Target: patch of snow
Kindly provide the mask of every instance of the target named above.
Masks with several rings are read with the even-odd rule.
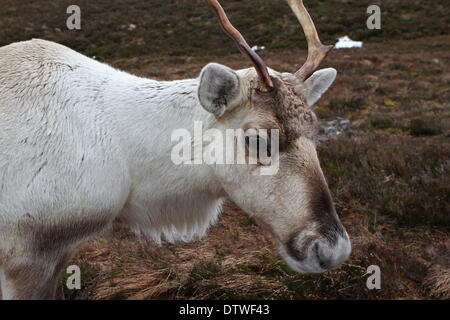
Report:
[[[265,46],[260,46],[256,45],[251,48],[251,49],[256,52],[259,51],[265,50],[266,49]]]
[[[353,48],[362,48],[363,44],[363,42],[359,41],[355,41],[351,40],[348,36],[344,36],[339,38],[334,48],[336,49]]]

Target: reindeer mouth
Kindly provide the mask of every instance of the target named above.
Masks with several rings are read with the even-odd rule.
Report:
[[[286,248],[281,242],[277,241],[278,243],[278,248],[280,255],[292,270],[301,274],[318,273],[323,273],[329,269],[323,268],[315,261],[321,261],[317,258],[319,257],[318,251],[314,253],[314,249],[310,249],[304,253],[305,259],[299,260],[291,255]],[[312,255],[313,259],[309,259]]]
[[[287,264],[295,271],[299,273],[323,273],[339,265],[348,258],[351,252],[351,245],[347,234],[345,232],[345,235],[337,240],[336,245],[331,246],[325,241],[323,241],[319,238],[306,239],[299,248],[295,243],[298,242],[298,236],[292,238],[288,243],[284,244],[276,238],[276,240],[280,254]]]

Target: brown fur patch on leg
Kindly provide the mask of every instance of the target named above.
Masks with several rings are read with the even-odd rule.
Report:
[[[63,299],[62,288],[60,281],[60,275],[63,268],[72,256],[72,252],[53,254],[55,253],[48,252],[39,257],[34,255],[26,256],[18,256],[12,257],[4,267],[3,271],[3,275],[6,282],[5,287],[7,292],[3,292],[4,299],[33,300],[38,300]]]

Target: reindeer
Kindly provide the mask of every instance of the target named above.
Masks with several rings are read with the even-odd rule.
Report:
[[[60,272],[83,243],[111,228],[113,221],[120,219],[138,234],[156,241],[189,241],[201,238],[218,218],[224,199],[229,198],[273,235],[281,255],[292,269],[300,273],[321,273],[339,265],[350,255],[351,247],[349,237],[337,215],[316,151],[317,118],[310,108],[330,86],[336,77],[336,70],[331,68],[315,71],[332,47],[322,45],[312,20],[301,0],[286,0],[305,31],[308,47],[308,57],[304,65],[294,74],[278,72],[268,68],[257,54],[251,50],[244,38],[231,24],[218,0],[205,0],[217,16],[222,28],[236,43],[241,52],[250,58],[255,67],[237,71],[213,62],[203,68],[198,78],[178,81],[157,81],[134,76],[93,60],[54,42],[35,39],[11,44],[0,48],[0,276],[3,299],[52,299],[61,297]],[[238,165],[224,164],[175,165],[171,160],[171,132],[178,128],[192,128],[193,121],[201,121],[205,127],[219,130],[234,129],[262,128],[279,130],[279,171],[273,175],[254,174],[262,163]]]

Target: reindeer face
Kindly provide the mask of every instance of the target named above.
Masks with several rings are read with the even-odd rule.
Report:
[[[261,175],[261,167],[272,165],[257,160],[255,164],[243,164],[213,165],[214,172],[228,196],[245,211],[271,232],[279,245],[280,253],[289,265],[298,272],[323,272],[339,264],[349,256],[351,249],[349,238],[337,215],[316,153],[315,140],[317,133],[317,119],[310,106],[315,103],[334,81],[336,74],[335,69],[325,69],[315,72],[306,82],[299,82],[292,74],[281,74],[270,70],[271,78],[274,85],[270,91],[262,92],[257,88],[258,78],[253,68],[236,72],[224,66],[209,63],[202,71],[198,93],[200,102],[205,109],[215,115],[216,120],[214,128],[224,132],[228,129],[268,129],[277,129],[279,133],[278,150],[271,148],[271,137],[258,137],[259,148],[267,148],[272,158],[279,157],[278,169],[271,175]],[[243,137],[239,143],[246,145],[246,159],[251,158],[248,141]]]
[[[215,127],[220,130],[228,128],[262,128],[279,130],[279,147],[276,151],[279,159],[279,170],[274,175],[260,175],[260,167],[265,165],[262,161],[252,165],[222,165],[214,167],[215,173],[229,197],[245,211],[256,218],[271,231],[279,245],[280,253],[291,267],[298,272],[323,272],[339,264],[347,258],[351,250],[350,240],[336,213],[327,185],[318,160],[314,141],[317,130],[317,122],[316,117],[310,108],[328,88],[335,79],[336,73],[334,69],[316,70],[333,46],[326,46],[321,43],[312,19],[303,4],[303,0],[286,0],[302,26],[308,43],[308,57],[305,63],[295,74],[279,73],[268,69],[262,60],[249,46],[241,34],[231,24],[217,0],[206,0],[216,15],[223,29],[234,41],[242,53],[250,58],[256,69],[237,71],[215,64],[208,65],[203,69],[200,79],[198,94],[201,105],[216,116]],[[259,148],[266,148],[269,144],[267,139],[259,137],[263,142],[259,144]],[[246,158],[252,158],[249,151]]]

